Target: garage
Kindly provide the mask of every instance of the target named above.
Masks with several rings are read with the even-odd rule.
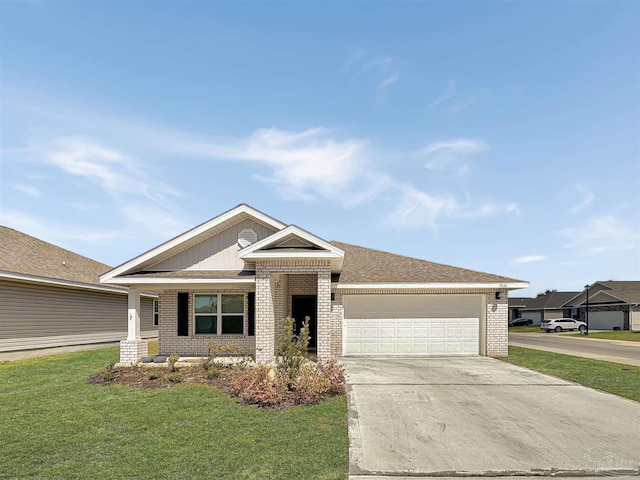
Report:
[[[595,312],[589,311],[589,329],[594,330],[613,330],[614,327],[618,327],[623,330],[624,322],[624,312],[620,311],[609,311]]]
[[[540,311],[525,311],[521,313],[521,317],[524,318],[530,319],[533,321],[532,325],[540,325],[542,316]]]
[[[343,350],[344,355],[388,356],[459,355],[476,355],[480,353],[480,321],[483,304],[482,296],[478,295],[344,295]]]

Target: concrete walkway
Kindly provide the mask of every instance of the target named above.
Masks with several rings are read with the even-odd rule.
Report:
[[[564,334],[529,332],[509,332],[509,345],[582,357],[613,362],[640,367],[640,342],[600,339],[585,337],[575,337]]]
[[[490,358],[483,357],[441,358],[348,358],[340,360],[346,365],[349,418],[350,456],[349,479],[360,480],[436,477],[551,476],[599,476],[640,475],[640,451],[637,447],[640,429],[640,403],[591,389]]]

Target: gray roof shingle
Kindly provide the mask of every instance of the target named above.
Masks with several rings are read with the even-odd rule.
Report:
[[[0,271],[64,280],[83,283],[100,285],[99,276],[110,269],[108,265],[95,261],[83,256],[7,227],[0,226]]]
[[[432,262],[340,242],[332,241],[332,244],[345,251],[345,256],[340,283],[460,283],[501,283],[522,282],[520,280]]]
[[[556,292],[558,291],[540,295],[527,302],[526,308],[527,310],[534,309],[559,309],[571,299],[581,292]]]

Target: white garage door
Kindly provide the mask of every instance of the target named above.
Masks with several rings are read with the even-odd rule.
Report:
[[[542,314],[538,311],[525,311],[521,312],[521,317],[533,320],[533,325],[539,325],[541,324],[541,320]]]
[[[344,312],[343,355],[440,355],[479,354],[479,323],[482,301],[480,295],[363,295],[343,297]]]
[[[593,312],[589,311],[589,330],[611,330],[616,326],[622,329],[624,324],[624,312],[620,311]]]

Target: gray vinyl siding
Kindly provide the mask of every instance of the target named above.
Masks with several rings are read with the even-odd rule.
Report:
[[[127,332],[127,294],[112,294],[89,290],[68,288],[30,283],[23,283],[0,280],[0,339],[59,336],[123,332]],[[141,331],[158,330],[153,324],[153,298],[141,297]]]
[[[252,220],[245,220],[237,224],[163,261],[145,269],[149,271],[196,270],[240,270],[244,268],[244,262],[238,256],[238,234],[244,229],[251,229],[256,232],[258,241],[272,234],[276,231]]]

